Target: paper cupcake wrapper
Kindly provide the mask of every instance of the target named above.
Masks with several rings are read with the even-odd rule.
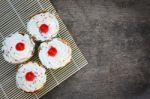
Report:
[[[0,42],[1,42],[11,33],[17,32],[18,31],[27,32],[26,30],[27,20],[28,22],[30,16],[41,11],[46,9],[50,12],[54,14],[55,14],[58,19],[60,27],[60,30],[58,36],[59,37],[69,42],[70,45],[72,49],[72,61],[64,67],[56,70],[47,70],[46,75],[47,73],[47,81],[43,88],[39,91],[33,94],[26,93],[17,88],[15,79],[17,66],[9,63],[5,61],[2,55],[2,51],[0,51],[0,99],[37,99],[41,97],[65,80],[78,71],[88,63],[77,46],[69,32],[52,5],[48,0],[27,0],[29,1],[23,0],[0,0],[0,11],[1,9],[0,18],[1,25],[0,32]],[[39,61],[38,56],[39,55],[35,55],[31,60],[32,61]],[[2,43],[1,43],[0,43],[0,47],[2,47]]]

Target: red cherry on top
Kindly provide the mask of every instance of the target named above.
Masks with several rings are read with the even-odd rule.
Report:
[[[48,51],[48,55],[51,56],[55,56],[57,53],[57,49],[55,47],[51,47]]]
[[[33,81],[35,77],[34,73],[32,72],[27,72],[25,76],[26,80],[29,81]]]
[[[25,48],[25,44],[21,42],[20,42],[16,44],[16,50],[21,51],[23,51]]]
[[[40,32],[45,33],[47,33],[49,29],[48,25],[44,24],[42,24],[39,28]]]

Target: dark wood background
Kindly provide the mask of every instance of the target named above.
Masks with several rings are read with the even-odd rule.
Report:
[[[77,44],[83,53],[87,60],[88,60],[89,64],[63,83],[47,94],[40,99],[150,99],[150,89],[149,85],[150,75],[150,0],[51,0],[51,1],[72,34]]]

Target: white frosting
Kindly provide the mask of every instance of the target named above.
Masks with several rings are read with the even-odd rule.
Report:
[[[20,65],[20,66],[17,72],[16,77],[16,84],[18,88],[23,90],[27,92],[34,92],[39,89],[42,88],[46,81],[46,76],[45,72],[46,72],[45,68],[42,67],[37,64],[38,63],[28,62],[30,63]],[[25,77],[26,73],[27,73],[29,72],[33,72],[35,76],[34,80],[32,81],[27,81]]]
[[[57,35],[57,34],[59,30],[59,25],[58,21],[54,15],[49,13],[50,12],[44,12],[46,13],[41,13],[34,16],[33,16],[27,24],[27,29],[30,34],[34,37],[36,38],[34,39],[41,41],[50,40]],[[48,25],[49,29],[50,30],[46,33],[41,33],[39,30],[39,28],[41,24],[45,24]]]
[[[35,43],[33,41],[29,36],[30,35],[24,34],[25,35],[20,34],[17,32],[13,34],[8,37],[7,36],[3,42],[3,46],[2,49],[4,58],[5,60],[11,63],[21,63],[26,61],[31,57],[32,57],[34,50]],[[18,43],[21,42],[25,44],[25,49],[21,51],[17,51],[16,48],[16,44]]]
[[[51,41],[42,43],[39,48],[39,57],[42,64],[48,68],[56,69],[64,66],[68,63],[69,63],[71,59],[71,55],[72,51],[70,47],[71,46],[66,45],[68,44],[63,43],[61,39],[56,38]],[[48,55],[48,51],[51,46],[55,47],[57,50],[57,54],[54,56],[50,56]]]

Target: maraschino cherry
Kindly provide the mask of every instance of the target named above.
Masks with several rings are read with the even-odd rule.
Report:
[[[26,80],[29,81],[33,81],[35,77],[34,73],[32,72],[27,72],[25,76]]]
[[[16,44],[16,50],[19,51],[23,51],[25,48],[25,44],[21,42],[20,42]]]
[[[55,56],[57,53],[57,49],[56,48],[52,46],[48,51],[48,55],[51,56]]]
[[[49,29],[48,25],[44,24],[43,24],[39,27],[39,31],[43,33],[47,33],[49,30]]]

